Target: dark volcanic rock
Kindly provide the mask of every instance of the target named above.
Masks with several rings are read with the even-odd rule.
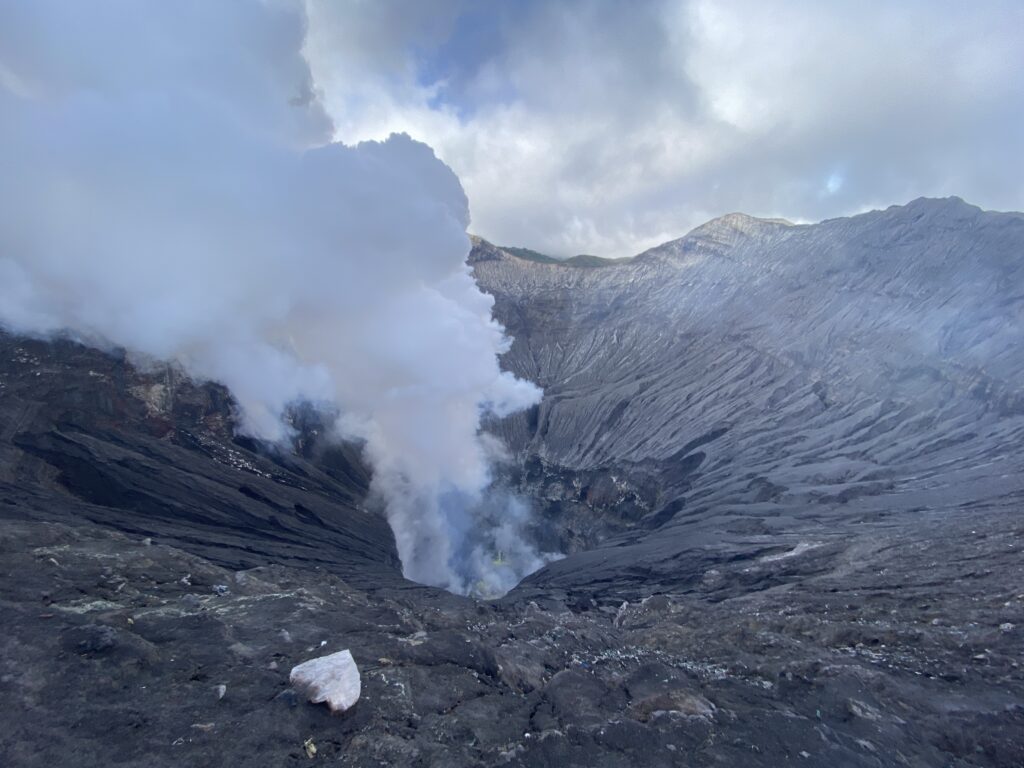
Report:
[[[0,335],[0,459],[0,493],[19,514],[71,521],[91,520],[167,543],[181,543],[221,564],[236,566],[294,562],[327,567],[370,582],[394,576],[399,564],[387,522],[361,509],[369,477],[353,447],[305,449],[306,456],[264,450],[232,435],[231,403],[225,390],[214,385],[197,386],[167,367],[147,374],[131,366],[122,356],[110,355],[67,341],[48,343]]]
[[[233,436],[228,393],[164,368],[139,370],[123,357],[73,344],[0,336],[0,712],[0,763],[6,766],[175,766],[312,764],[442,766],[1018,766],[1024,763],[1024,544],[1021,381],[1022,217],[983,213],[956,201],[920,201],[902,208],[804,228],[731,216],[627,263],[587,269],[525,261],[480,242],[473,266],[517,340],[505,363],[548,388],[536,411],[492,425],[517,452],[506,479],[532,497],[543,516],[536,534],[574,551],[497,602],[474,601],[405,582],[386,523],[362,506],[369,478],[356,446],[324,446],[314,413],[296,411],[297,450],[277,452]],[[362,698],[343,717],[303,701],[287,685],[291,666],[347,647],[362,672]]]

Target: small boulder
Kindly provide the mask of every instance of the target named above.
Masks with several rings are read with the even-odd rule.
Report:
[[[305,694],[312,703],[326,702],[332,712],[343,712],[349,709],[358,701],[361,691],[360,674],[350,651],[346,650],[326,656],[312,659],[296,666],[290,672],[290,683]]]
[[[702,696],[681,690],[652,695],[632,703],[630,707],[630,713],[634,718],[643,722],[647,722],[655,717],[660,713],[674,713],[689,717],[694,717],[709,720],[713,718],[716,710],[716,706]]]
[[[295,691],[291,689],[286,689],[274,697],[274,701],[286,705],[291,708],[297,707],[298,702],[298,697]]]
[[[91,623],[68,628],[62,635],[62,644],[64,650],[92,658],[104,658],[122,662],[131,661],[150,663],[160,658],[157,649],[153,644],[125,629],[103,624]]]

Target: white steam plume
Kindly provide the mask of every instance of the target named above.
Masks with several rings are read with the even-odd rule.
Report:
[[[302,50],[306,21],[301,5],[285,2],[64,2],[0,2],[0,320],[16,330],[44,333],[70,328],[161,359],[179,359],[194,375],[226,383],[241,405],[244,431],[270,441],[286,438],[285,409],[298,399],[333,404],[341,414],[340,430],[365,439],[375,472],[374,489],[385,502],[408,577],[458,591],[482,588],[501,592],[542,561],[522,540],[522,514],[509,499],[511,517],[497,516],[484,494],[489,482],[490,452],[478,429],[483,412],[505,414],[538,401],[538,389],[499,370],[496,355],[507,348],[503,330],[491,317],[492,299],[479,291],[466,268],[468,204],[457,178],[427,147],[404,136],[351,147],[330,143],[331,124],[319,104]],[[507,566],[481,555],[499,546],[510,552]]]

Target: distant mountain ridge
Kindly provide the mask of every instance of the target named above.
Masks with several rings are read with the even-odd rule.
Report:
[[[632,256],[615,258],[584,254],[563,258],[555,257],[522,246],[496,246],[480,236],[471,236],[474,250],[469,259],[477,259],[476,250],[481,247],[486,248],[491,247],[522,259],[539,263],[583,267],[624,265],[649,253],[656,253],[688,240],[701,237],[710,239],[728,232],[738,236],[779,227],[795,228],[815,226],[815,224],[798,224],[783,218],[771,217],[759,217],[740,212],[732,212],[717,217],[699,225],[683,236],[662,243]],[[926,206],[934,209],[941,207],[951,212],[959,208],[983,210],[966,202],[961,197],[952,196],[944,198],[918,198],[905,205],[892,205],[885,209],[869,211],[856,216],[869,215],[906,208]],[[1024,213],[987,211],[996,215],[1020,216]],[[854,217],[827,218],[818,224],[846,220]]]
[[[566,258],[557,258],[525,247],[507,246],[494,246],[482,238],[475,236],[471,236],[474,250],[469,259],[479,258],[478,250],[482,248],[492,248],[524,260],[537,263],[586,268],[593,268],[610,266],[627,262],[631,259],[615,259],[586,254],[581,254]]]
[[[592,255],[582,254],[562,259],[555,258],[526,248],[504,246],[501,249],[518,257],[535,262],[589,268],[615,265],[619,260]]]
[[[943,503],[1005,504],[1024,487],[1024,214],[986,212],[957,198],[916,200],[906,205],[804,226],[730,213],[679,238],[602,269],[575,269],[535,262],[478,241],[471,258],[477,281],[496,298],[495,314],[515,340],[503,364],[545,388],[545,399],[535,411],[513,417],[494,427],[518,454],[547,468],[530,481],[543,484],[559,473],[596,473],[616,467],[620,484],[631,466],[637,506],[632,520],[589,535],[632,529],[639,550],[615,550],[624,557],[649,558],[648,548],[656,545],[670,563],[677,554],[670,541],[694,541],[694,528],[745,528],[756,536],[773,537],[780,520],[835,517],[837,525],[868,510],[907,511],[938,492]],[[536,578],[592,578],[577,562],[553,565]],[[560,499],[551,515],[595,520]]]

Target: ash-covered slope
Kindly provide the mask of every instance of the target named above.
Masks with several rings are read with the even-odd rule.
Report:
[[[943,510],[1001,507],[1018,515],[1024,476],[1024,215],[983,212],[957,198],[917,200],[907,205],[807,226],[730,214],[618,266],[589,270],[527,261],[478,241],[472,258],[477,279],[497,300],[496,313],[516,340],[504,364],[546,388],[540,408],[496,426],[528,466],[521,483],[547,502],[547,515],[569,546],[591,546],[616,531],[633,531],[633,545],[557,563],[535,578],[533,583],[581,585],[598,578],[584,563],[612,572],[615,563],[645,562],[637,584],[674,586],[693,575],[676,563],[682,549],[728,546],[732,539],[778,546],[782,534],[832,536],[854,523],[891,516],[922,527]]]
[[[11,336],[0,330],[0,493],[6,517],[94,523],[180,545],[226,566],[250,567],[271,562],[321,566],[363,582],[400,581],[398,558],[386,520],[361,508],[370,479],[356,449],[350,446],[325,447],[314,440],[316,424],[306,425],[295,451],[266,449],[234,436],[233,404],[225,388],[212,384],[196,385],[176,368],[161,366],[150,371],[132,366],[122,353],[109,354],[68,341],[47,342]],[[296,413],[296,419],[314,419],[310,414]]]
[[[12,766],[181,766],[303,764],[618,768],[622,766],[1020,766],[1024,760],[1024,676],[1020,665],[1024,620],[1024,526],[1020,437],[1021,216],[980,212],[957,201],[921,201],[902,208],[803,228],[732,215],[622,265],[587,268],[527,262],[479,242],[472,257],[477,275],[517,339],[505,363],[548,389],[537,411],[493,425],[517,451],[509,474],[544,517],[541,534],[578,552],[539,571],[499,602],[474,600],[402,581],[390,529],[362,506],[368,478],[356,448],[322,446],[310,415],[293,455],[233,437],[231,402],[221,387],[188,383],[171,369],[139,370],[123,357],[73,344],[0,336],[0,764]],[[362,674],[362,699],[342,718],[302,701],[287,683],[292,665],[349,648]]]

